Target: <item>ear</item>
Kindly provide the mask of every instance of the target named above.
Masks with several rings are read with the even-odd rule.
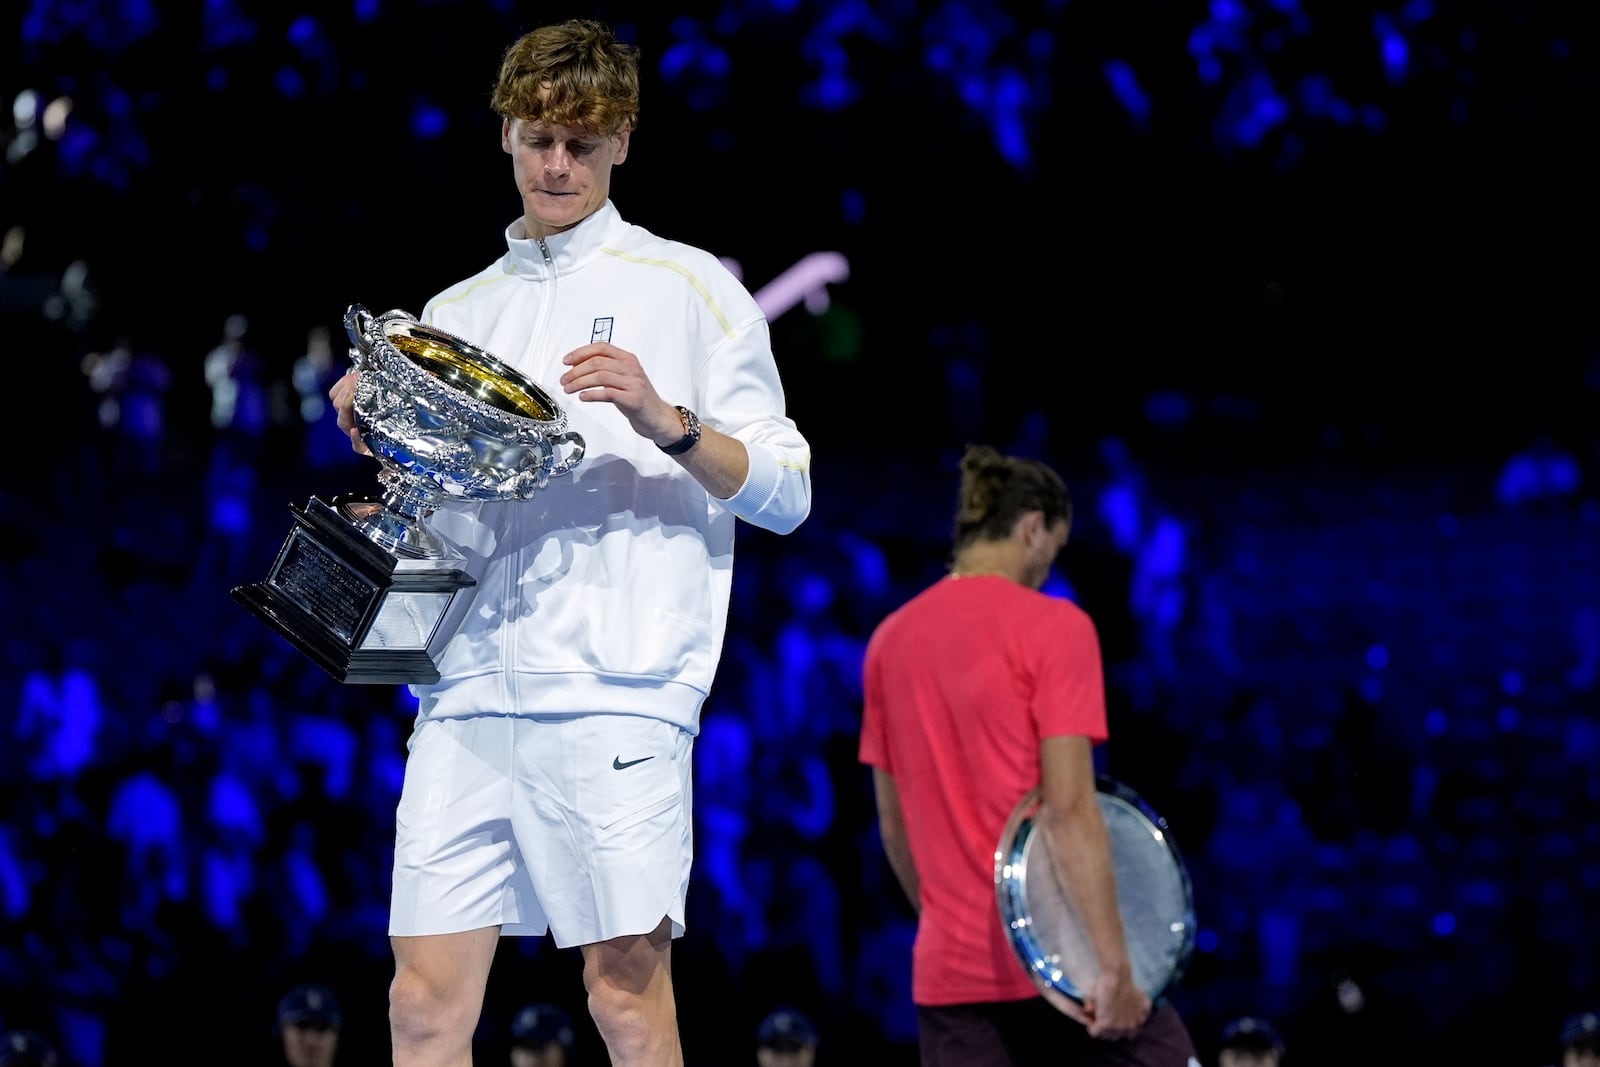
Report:
[[[512,119],[504,115],[502,119],[501,142],[503,151],[508,154],[512,154]]]
[[[631,134],[631,128],[626,126],[617,134],[617,147],[612,161],[614,165],[623,163],[627,156]]]
[[[1018,518],[1014,527],[1014,534],[1020,538],[1024,543],[1031,544],[1039,538],[1046,531],[1043,512],[1036,510],[1030,510],[1022,513]]]

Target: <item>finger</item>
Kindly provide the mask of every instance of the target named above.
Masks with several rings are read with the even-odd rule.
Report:
[[[576,392],[576,399],[585,402],[610,402],[614,403],[621,398],[622,394],[618,391],[608,386],[592,386]]]
[[[571,365],[575,365],[589,359],[605,356],[611,346],[603,342],[598,342],[581,346],[571,351],[564,356],[562,362]]]
[[[582,364],[576,365],[562,374],[558,382],[564,386],[569,386],[600,372],[600,368],[592,365],[593,360],[586,360]]]
[[[588,389],[607,388],[621,392],[627,388],[628,383],[625,378],[609,371],[599,370],[588,372],[576,372],[563,376],[562,383],[566,391],[570,393]]]

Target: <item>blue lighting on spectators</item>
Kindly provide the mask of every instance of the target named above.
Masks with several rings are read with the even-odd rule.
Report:
[[[1077,592],[1067,577],[1058,569],[1051,569],[1040,591],[1049,596],[1076,602],[1078,598]]]
[[[292,21],[286,38],[293,46],[303,46],[314,40],[319,34],[318,22],[313,16],[305,15],[297,18]]]
[[[1373,163],[1382,142],[1454,167],[1448,148],[1578,102],[1586,44],[1551,11],[1526,20],[1418,0],[1347,10],[1295,0],[1220,0],[1129,15],[1085,34],[1085,5],[968,0],[730,0],[691,18],[643,7],[621,36],[645,41],[665,93],[647,93],[645,130],[765,164],[762,145],[844,163],[835,173],[786,167],[760,195],[818,217],[792,246],[781,225],[723,236],[759,284],[814,248],[890,247],[899,225],[939,238],[873,162],[883,140],[994,170],[1060,164],[1021,197],[1008,187],[976,206],[1028,203],[1026,243],[1047,253],[1042,299],[1005,248],[948,243],[942,277],[901,300],[890,261],[859,257],[860,275],[826,312],[793,311],[774,330],[805,410],[818,411],[816,378],[849,359],[848,398],[903,398],[921,422],[883,478],[867,440],[838,444],[816,518],[779,549],[752,531],[724,664],[696,749],[697,926],[737,980],[747,965],[801,979],[901,1040],[916,1040],[909,988],[912,922],[881,856],[868,779],[853,758],[864,632],[941,560],[952,449],[986,436],[1018,454],[1067,459],[1081,518],[1043,593],[1077,602],[1105,625],[1107,694],[1127,727],[1093,757],[1171,793],[1201,898],[1195,1018],[1208,1026],[1216,989],[1260,991],[1292,1021],[1301,994],[1324,995],[1325,955],[1372,951],[1416,995],[1469,947],[1485,956],[1452,993],[1476,994],[1510,963],[1592,987],[1590,902],[1600,894],[1600,717],[1600,612],[1589,544],[1600,520],[1587,423],[1509,454],[1489,473],[1450,455],[1448,491],[1406,498],[1406,479],[1387,484],[1390,439],[1339,411],[1299,425],[1321,460],[1368,457],[1387,497],[1362,509],[1365,476],[1321,499],[1274,455],[1246,359],[1256,346],[1309,361],[1290,331],[1312,313],[1366,328],[1344,352],[1393,339],[1342,291],[1296,223],[1323,205],[1381,238],[1405,227],[1404,181],[1352,189],[1316,176]],[[436,140],[487,117],[468,51],[533,10],[506,0],[351,0],[350,8],[203,0],[189,11],[148,0],[17,0],[14,90],[40,94],[0,170],[0,232],[28,230],[22,258],[0,264],[0,298],[37,366],[86,375],[87,457],[50,453],[47,491],[28,495],[23,550],[0,562],[0,586],[31,608],[0,647],[0,679],[14,699],[0,839],[0,973],[37,994],[85,1067],[133,1011],[117,993],[172,979],[162,1003],[192,999],[194,932],[279,970],[385,950],[389,834],[417,695],[333,687],[217,596],[233,573],[257,575],[283,533],[283,498],[305,492],[299,420],[298,333],[319,256],[286,257],[390,213],[402,183],[316,182],[313,152],[364,126],[386,143]],[[281,317],[212,391],[238,390],[234,421],[207,426],[191,314],[224,316],[217,293]],[[1138,204],[1099,198],[1096,152],[1134,130],[1164,152],[1163,187]],[[1538,333],[1571,307],[1551,272],[1508,382],[1594,358],[1581,327],[1551,344]],[[1395,303],[1441,352],[1473,305],[1453,291],[1435,315],[1421,269],[1387,293],[1377,277],[1359,295]],[[1030,376],[1052,358],[1091,368],[1123,360],[1151,369],[1114,398]],[[1593,367],[1530,403],[1508,394],[1491,425],[1550,418],[1600,389]],[[188,276],[175,290],[146,267],[163,242],[193,240],[181,262],[230,262],[227,279]],[[219,119],[230,128],[304,137],[287,151],[195,153]],[[1185,269],[1238,317],[1159,306]],[[977,322],[987,313],[1036,332],[1030,373]],[[1078,278],[1123,268],[1127,306],[1100,310]],[[339,437],[317,475],[352,484],[371,472]],[[417,297],[430,283],[381,255],[377,282]],[[111,334],[150,322],[125,368],[105,352]],[[1121,452],[1094,457],[1096,421],[1128,432]],[[72,303],[97,289],[116,307],[98,320]],[[878,319],[860,293],[891,292],[895,313]],[[1175,453],[1177,471],[1135,461],[1143,449]],[[1254,186],[1267,166],[1308,179]],[[1233,456],[1260,477],[1231,487]],[[1161,257],[1192,234],[1187,262]],[[92,631],[92,655],[64,638]],[[1076,240],[1103,223],[1104,245]]]
[[[1390,16],[1381,12],[1374,17],[1374,31],[1379,41],[1382,59],[1386,74],[1391,82],[1402,82],[1406,76],[1409,60],[1409,45]]]
[[[681,17],[673,20],[671,28],[674,41],[663,54],[658,66],[664,80],[681,92],[689,108],[694,111],[708,111],[724,104],[728,78],[733,68],[732,60],[726,49],[706,37],[700,23],[693,18]]]
[[[101,141],[99,133],[81,121],[69,125],[59,144],[58,152],[65,170],[69,173],[80,173],[87,168],[95,156]]]
[[[1014,70],[1001,71],[993,99],[993,118],[995,141],[1003,158],[1015,167],[1024,167],[1031,161],[1032,155],[1023,113],[1028,101],[1027,88],[1020,75]]]
[[[301,97],[305,94],[306,88],[305,80],[299,71],[294,68],[286,66],[279,68],[275,77],[275,85],[279,94],[290,99],[296,99]]]
[[[1336,95],[1330,79],[1324,74],[1312,74],[1302,79],[1299,86],[1302,106],[1308,116],[1315,118],[1327,118],[1342,126],[1349,126],[1355,121],[1355,112],[1350,104]]]
[[[854,81],[842,70],[829,70],[822,73],[808,88],[805,94],[805,99],[826,111],[842,111],[860,98],[861,91]]]
[[[443,108],[430,102],[422,101],[413,106],[411,126],[414,134],[422,140],[432,140],[444,135],[450,124],[449,113]]]
[[[840,197],[841,215],[846,223],[853,226],[859,226],[865,221],[867,205],[866,197],[861,189],[853,187],[842,190]]]
[[[1138,129],[1143,130],[1148,126],[1151,115],[1151,106],[1149,98],[1139,84],[1135,72],[1127,63],[1119,59],[1108,59],[1103,66],[1103,70],[1120,104]]]
[[[1229,94],[1218,119],[1218,141],[1223,144],[1232,144],[1249,148],[1259,145],[1273,129],[1282,124],[1289,116],[1288,105],[1278,94],[1269,76],[1263,72],[1256,72],[1239,80]]]
[[[1243,22],[1247,17],[1244,5],[1236,0],[1212,0],[1210,11],[1212,20],[1225,25]]]
[[[1435,5],[1433,0],[1409,0],[1402,9],[1401,18],[1407,25],[1417,25],[1432,18],[1435,13]]]
[[[206,0],[201,32],[200,47],[203,51],[219,50],[252,44],[257,37],[257,28],[254,21],[239,11],[234,0]]]
[[[1194,399],[1187,394],[1176,390],[1162,390],[1149,394],[1144,400],[1143,411],[1146,418],[1152,425],[1173,429],[1187,425],[1194,417]]]

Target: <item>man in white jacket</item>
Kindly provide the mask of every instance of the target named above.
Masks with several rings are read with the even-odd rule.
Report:
[[[682,935],[692,851],[691,750],[723,645],[738,518],[783,535],[810,513],[810,447],[787,415],[765,317],[752,296],[714,255],[625,223],[609,198],[611,170],[627,158],[638,109],[638,52],[599,23],[576,20],[532,30],[506,50],[493,97],[523,210],[506,231],[507,252],[488,267],[430,299],[419,318],[490,352],[535,382],[556,382],[569,398],[568,423],[586,442],[581,464],[527,500],[450,503],[429,524],[464,554],[477,583],[459,622],[434,652],[441,680],[416,688],[419,704],[398,811],[390,932],[397,964],[389,999],[395,1065],[467,1064],[499,936],[551,934],[559,947],[580,946],[589,1008],[614,1064],[666,1067],[683,1063],[670,967],[672,939]],[[353,411],[354,372],[330,389],[340,425],[366,453]]]

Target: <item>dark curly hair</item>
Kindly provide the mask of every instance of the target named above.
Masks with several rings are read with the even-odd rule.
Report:
[[[954,549],[958,551],[975,541],[1002,539],[1009,536],[1018,518],[1028,511],[1041,511],[1048,525],[1071,520],[1072,506],[1069,491],[1058,473],[1042,462],[1032,459],[1004,456],[988,445],[968,445],[960,463],[961,481],[953,531]]]

